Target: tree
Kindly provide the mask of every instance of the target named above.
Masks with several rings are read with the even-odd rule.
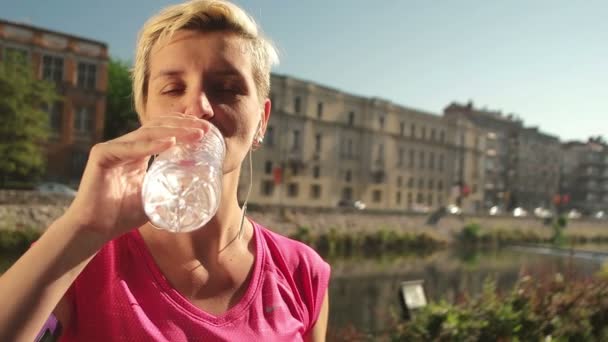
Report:
[[[44,145],[50,129],[48,115],[43,109],[59,99],[53,84],[36,79],[31,66],[22,55],[14,54],[5,54],[4,58],[0,63],[0,187],[5,187],[17,184],[26,184],[35,182],[44,174],[46,167]]]
[[[139,120],[134,108],[132,96],[132,88],[131,77],[128,64],[126,62],[112,58],[109,63],[108,74],[108,88],[107,90],[104,139],[109,140],[124,134],[139,127]]]

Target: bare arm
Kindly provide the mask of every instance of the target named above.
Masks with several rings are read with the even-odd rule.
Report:
[[[136,130],[112,141],[95,145],[91,151],[76,198],[62,217],[52,224],[34,246],[27,251],[0,279],[0,341],[32,341],[55,308],[61,324],[65,324],[70,315],[70,309],[65,300],[61,301],[68,289],[90,260],[105,243],[113,238],[145,223],[147,219],[141,203],[141,184],[146,171],[147,161],[150,155],[160,153],[179,141],[190,142],[200,140],[209,127],[208,123],[190,116],[174,115],[161,117]]]
[[[319,316],[313,328],[309,333],[305,341],[312,342],[324,342],[326,339],[326,335],[328,322],[329,308],[328,289],[326,291]]]
[[[51,225],[35,245],[26,252],[0,279],[0,300],[3,304],[3,310],[0,310],[0,341],[32,341],[75,279],[102,245],[104,241],[92,233],[79,233],[68,218],[62,217]]]

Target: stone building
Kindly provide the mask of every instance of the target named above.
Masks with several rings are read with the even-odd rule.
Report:
[[[581,211],[585,214],[591,215],[599,211],[603,211],[608,214],[608,144],[600,138],[591,138],[586,142],[569,142],[562,144],[562,152],[563,156],[562,161],[560,185],[560,195],[565,196],[568,200],[564,207]]]
[[[447,122],[439,116],[397,105],[381,99],[356,96],[317,84],[282,75],[272,75],[271,99],[273,107],[263,148],[254,153],[252,203],[313,207],[335,207],[342,203],[361,201],[370,209],[408,210],[427,211],[449,203],[453,149],[451,143],[454,134]],[[247,168],[242,172],[241,191],[248,185]]]
[[[56,88],[62,99],[45,109],[49,114],[51,134],[46,148],[47,156],[47,179],[71,183],[78,183],[86,162],[90,146],[102,140],[106,99],[108,54],[106,44],[98,41],[23,24],[0,20],[0,58],[8,58],[13,55],[18,55],[31,64],[36,77],[55,83]]]

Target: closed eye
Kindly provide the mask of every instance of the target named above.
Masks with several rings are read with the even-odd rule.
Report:
[[[173,96],[181,94],[185,91],[185,87],[178,85],[168,85],[161,90],[161,94],[164,95],[169,95]]]

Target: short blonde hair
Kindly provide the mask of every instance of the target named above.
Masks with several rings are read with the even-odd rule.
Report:
[[[278,56],[274,45],[260,31],[254,19],[242,9],[234,4],[223,0],[192,0],[181,4],[170,6],[164,9],[145,23],[139,34],[133,71],[133,92],[135,108],[140,118],[143,116],[147,95],[150,67],[150,54],[156,42],[169,38],[175,32],[182,29],[195,30],[203,32],[222,31],[232,32],[246,39],[249,43],[249,48],[252,58],[253,77],[261,100],[269,96],[270,88],[270,72],[272,65],[278,63]]]

